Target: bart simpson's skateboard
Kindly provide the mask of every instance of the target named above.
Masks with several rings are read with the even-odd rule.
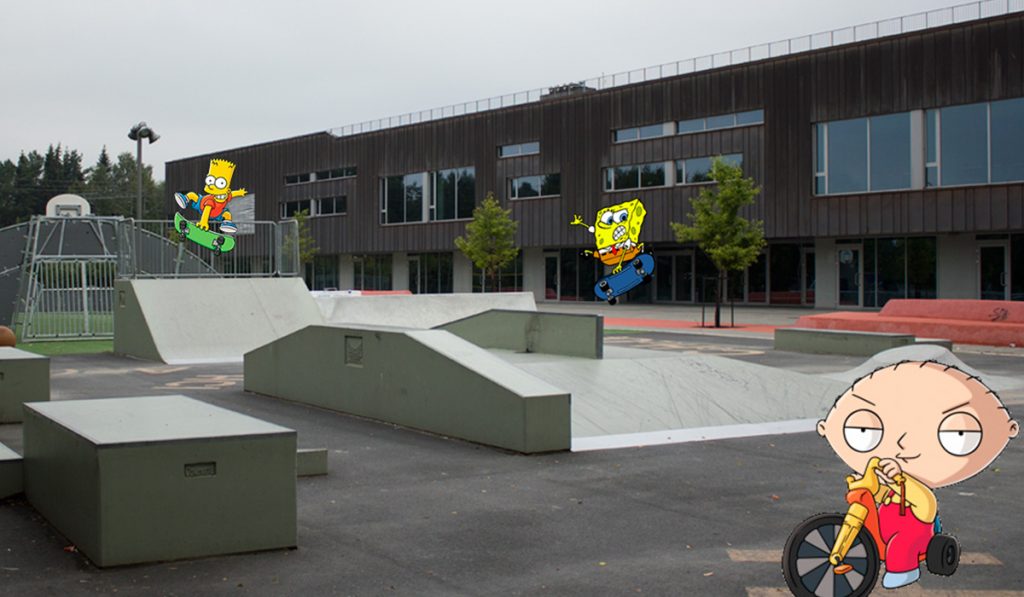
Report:
[[[607,301],[613,305],[617,302],[617,297],[629,291],[644,282],[649,281],[655,267],[655,261],[649,253],[640,253],[629,262],[624,264],[621,271],[601,279],[594,286],[595,295],[599,298]]]
[[[235,238],[207,230],[203,230],[190,221],[183,217],[180,213],[176,213],[174,218],[175,228],[182,239],[186,238],[199,245],[212,250],[217,255],[231,251],[235,245]]]

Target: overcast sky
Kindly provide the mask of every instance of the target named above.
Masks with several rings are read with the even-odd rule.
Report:
[[[83,153],[88,167],[105,144],[112,156],[135,148],[125,134],[132,125],[142,119],[162,136],[156,144],[144,146],[144,161],[155,164],[155,176],[161,180],[166,161],[434,107],[568,82],[949,6],[951,0],[726,0],[699,2],[684,0],[579,1],[551,0],[314,1],[0,0],[0,159],[17,159],[18,153],[60,142]]]

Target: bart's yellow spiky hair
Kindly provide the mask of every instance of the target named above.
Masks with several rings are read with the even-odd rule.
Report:
[[[209,174],[215,176],[222,176],[230,181],[232,175],[235,169],[235,164],[229,161],[221,159],[211,159],[209,169]]]

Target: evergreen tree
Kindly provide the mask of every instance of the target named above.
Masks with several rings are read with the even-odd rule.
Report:
[[[477,206],[473,212],[473,221],[467,224],[465,237],[455,238],[456,247],[490,278],[493,290],[498,288],[497,279],[499,271],[513,261],[520,251],[515,245],[515,235],[518,223],[511,218],[511,210],[502,209],[494,194],[489,192],[481,205]]]
[[[752,178],[744,178],[741,168],[716,157],[712,162],[711,177],[717,184],[713,187],[702,188],[698,197],[691,199],[692,212],[688,216],[692,224],[669,223],[679,243],[696,241],[698,245],[709,257],[719,272],[715,290],[715,327],[720,327],[720,310],[723,284],[727,282],[728,271],[742,271],[755,262],[766,243],[761,221],[748,221],[739,214],[740,209],[753,203],[760,190]]]
[[[0,228],[6,227],[15,223],[15,211],[14,195],[16,172],[16,165],[8,159],[0,163]]]

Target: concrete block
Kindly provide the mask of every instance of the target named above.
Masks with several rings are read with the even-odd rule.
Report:
[[[953,341],[948,339],[936,338],[915,338],[914,344],[926,344],[939,346],[951,351],[953,348]]]
[[[520,352],[540,353],[601,359],[603,354],[603,317],[589,314],[573,314],[497,309],[487,311],[441,325],[437,329],[444,329],[483,348],[505,349]]]
[[[23,490],[23,461],[21,456],[0,442],[0,500],[22,492]]]
[[[50,359],[46,357],[10,347],[0,347],[0,423],[17,423],[23,420],[23,404],[27,402],[44,402],[50,400]]]
[[[25,493],[30,503],[99,567],[292,547],[296,546],[296,435],[295,431],[178,395],[26,404],[24,430]]]
[[[319,449],[301,449],[297,451],[297,476],[302,477],[324,475],[328,474],[328,451],[324,448]]]
[[[914,343],[914,335],[905,334],[801,328],[776,328],[774,338],[774,346],[776,350],[820,354],[837,354],[863,356],[870,356],[887,349]]]
[[[244,355],[244,381],[246,390],[470,441],[526,453],[568,450],[571,442],[571,407],[568,393],[509,364],[481,348],[445,330],[408,330],[380,327],[309,326]]]

